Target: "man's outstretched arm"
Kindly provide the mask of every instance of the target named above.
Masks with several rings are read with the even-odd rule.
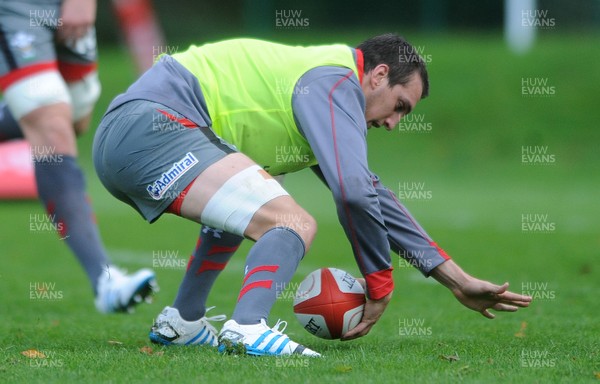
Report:
[[[377,177],[373,176],[385,224],[388,229],[388,236],[392,250],[397,253],[426,276],[431,276],[449,289],[459,301],[468,308],[479,312],[491,319],[495,317],[489,310],[493,309],[499,311],[515,311],[520,307],[527,307],[531,301],[531,297],[521,295],[508,291],[508,283],[498,285],[472,277],[466,273],[435,243],[390,190],[384,187]]]
[[[521,295],[507,290],[509,285],[506,281],[503,285],[497,285],[490,282],[478,279],[466,274],[453,260],[449,260],[437,266],[430,275],[443,285],[447,287],[462,304],[468,308],[481,313],[485,317],[492,319],[496,316],[488,310],[505,311],[513,312],[517,311],[519,307],[527,307],[533,299],[529,296]]]
[[[401,203],[393,192],[384,186],[376,175],[372,175],[373,184],[376,190],[381,210],[385,225],[388,231],[388,239],[390,243],[391,250],[421,272],[424,276],[429,276],[431,271],[439,265],[450,259],[450,256],[434,242],[425,230],[411,214],[407,208]]]

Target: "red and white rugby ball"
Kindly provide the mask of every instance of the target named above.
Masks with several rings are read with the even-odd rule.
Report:
[[[361,321],[366,301],[364,289],[358,281],[350,274],[342,270],[334,268],[322,268],[311,273],[299,284],[294,301],[294,311],[299,322],[308,332],[318,337],[326,339],[338,339],[349,330],[355,327]]]

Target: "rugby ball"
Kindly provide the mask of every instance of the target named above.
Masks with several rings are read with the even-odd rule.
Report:
[[[325,339],[338,339],[349,330],[355,327],[361,321],[366,301],[364,289],[360,283],[351,275],[347,272],[336,268],[322,268],[311,273],[301,282],[296,292],[293,309],[298,320],[304,329],[315,336]]]

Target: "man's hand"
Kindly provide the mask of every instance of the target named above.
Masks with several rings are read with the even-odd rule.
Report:
[[[509,284],[507,282],[500,286],[474,278],[456,290],[452,291],[456,298],[465,306],[480,313],[491,320],[496,316],[490,312],[489,309],[500,311],[516,312],[519,307],[528,307],[532,299],[531,297],[522,295],[507,291]]]
[[[391,299],[392,294],[391,291],[388,295],[378,300],[373,300],[367,299],[364,310],[363,316],[360,323],[341,337],[342,341],[352,340],[363,336],[369,333],[370,330],[379,319],[385,310]],[[357,281],[365,288],[365,280],[361,278],[357,279]]]
[[[86,35],[90,28],[94,26],[96,15],[96,0],[64,0],[61,7],[61,17],[62,25],[58,28],[57,35],[58,40],[63,41],[75,41]]]
[[[489,309],[512,312],[517,311],[519,307],[528,307],[532,299],[530,296],[522,295],[508,291],[509,284],[498,285],[475,278],[467,274],[455,263],[450,259],[433,270],[431,275],[437,280],[451,290],[455,297],[466,307],[481,313],[485,317],[492,319],[496,316],[489,311]]]

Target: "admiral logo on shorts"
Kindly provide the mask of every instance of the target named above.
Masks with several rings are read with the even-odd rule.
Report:
[[[193,166],[198,163],[197,158],[189,151],[184,158],[177,162],[168,170],[162,174],[160,178],[153,183],[147,186],[147,190],[151,197],[156,200],[160,200],[168,189]]]

